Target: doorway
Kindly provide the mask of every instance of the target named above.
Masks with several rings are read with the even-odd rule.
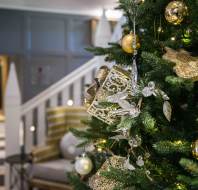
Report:
[[[4,100],[6,85],[7,80],[8,76],[8,56],[4,55],[0,55],[0,122],[1,122],[5,120],[4,113]]]

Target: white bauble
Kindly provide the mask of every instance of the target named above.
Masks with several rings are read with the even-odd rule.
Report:
[[[90,173],[93,167],[93,166],[92,162],[90,158],[86,156],[82,156],[84,157],[78,157],[76,160],[75,164],[75,168],[76,172],[80,174],[81,175],[86,175]]]

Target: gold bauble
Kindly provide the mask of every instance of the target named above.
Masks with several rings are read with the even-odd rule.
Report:
[[[196,140],[196,141],[192,143],[192,153],[194,157],[194,158],[198,159],[198,140]]]
[[[128,53],[134,53],[133,43],[134,41],[134,34],[132,33],[129,34],[123,37],[121,44],[123,50]],[[139,49],[140,47],[140,42],[138,37],[136,34],[136,49]]]
[[[185,16],[187,15],[188,9],[184,2],[178,0],[177,2],[176,0],[171,2],[167,5],[165,12],[165,17],[168,22],[174,25],[178,25],[183,21]]]

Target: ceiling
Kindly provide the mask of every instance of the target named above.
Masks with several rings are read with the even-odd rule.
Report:
[[[18,9],[23,10],[39,11],[48,12],[62,13],[73,14],[78,14],[89,15],[99,17],[102,13],[102,8],[107,9],[107,13],[106,14],[109,19],[117,19],[121,16],[120,12],[114,10],[112,9],[116,7],[117,1],[118,0],[0,0],[0,8]]]

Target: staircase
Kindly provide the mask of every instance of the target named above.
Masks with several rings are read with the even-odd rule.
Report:
[[[14,154],[20,153],[20,144],[25,144],[25,150],[27,154],[31,151],[32,147],[38,144],[40,145],[44,144],[45,140],[46,132],[46,119],[45,115],[47,107],[53,107],[57,106],[66,105],[70,102],[74,105],[82,105],[84,97],[84,88],[86,84],[90,84],[93,80],[97,70],[100,66],[105,64],[104,57],[95,57],[89,61],[53,85],[29,101],[22,105],[21,104],[21,95],[17,78],[15,65],[11,64],[9,77],[7,85],[5,104],[6,122],[6,155],[8,156]],[[121,27],[125,21],[124,17],[120,20],[115,28],[113,35],[112,34],[110,38],[110,29],[109,24],[104,15],[101,20],[100,20],[96,34],[96,39],[98,36],[97,44],[95,45],[106,46],[108,41],[116,42],[120,39],[122,35],[122,31]],[[0,150],[5,144],[0,142]],[[1,174],[1,168],[0,171]]]

